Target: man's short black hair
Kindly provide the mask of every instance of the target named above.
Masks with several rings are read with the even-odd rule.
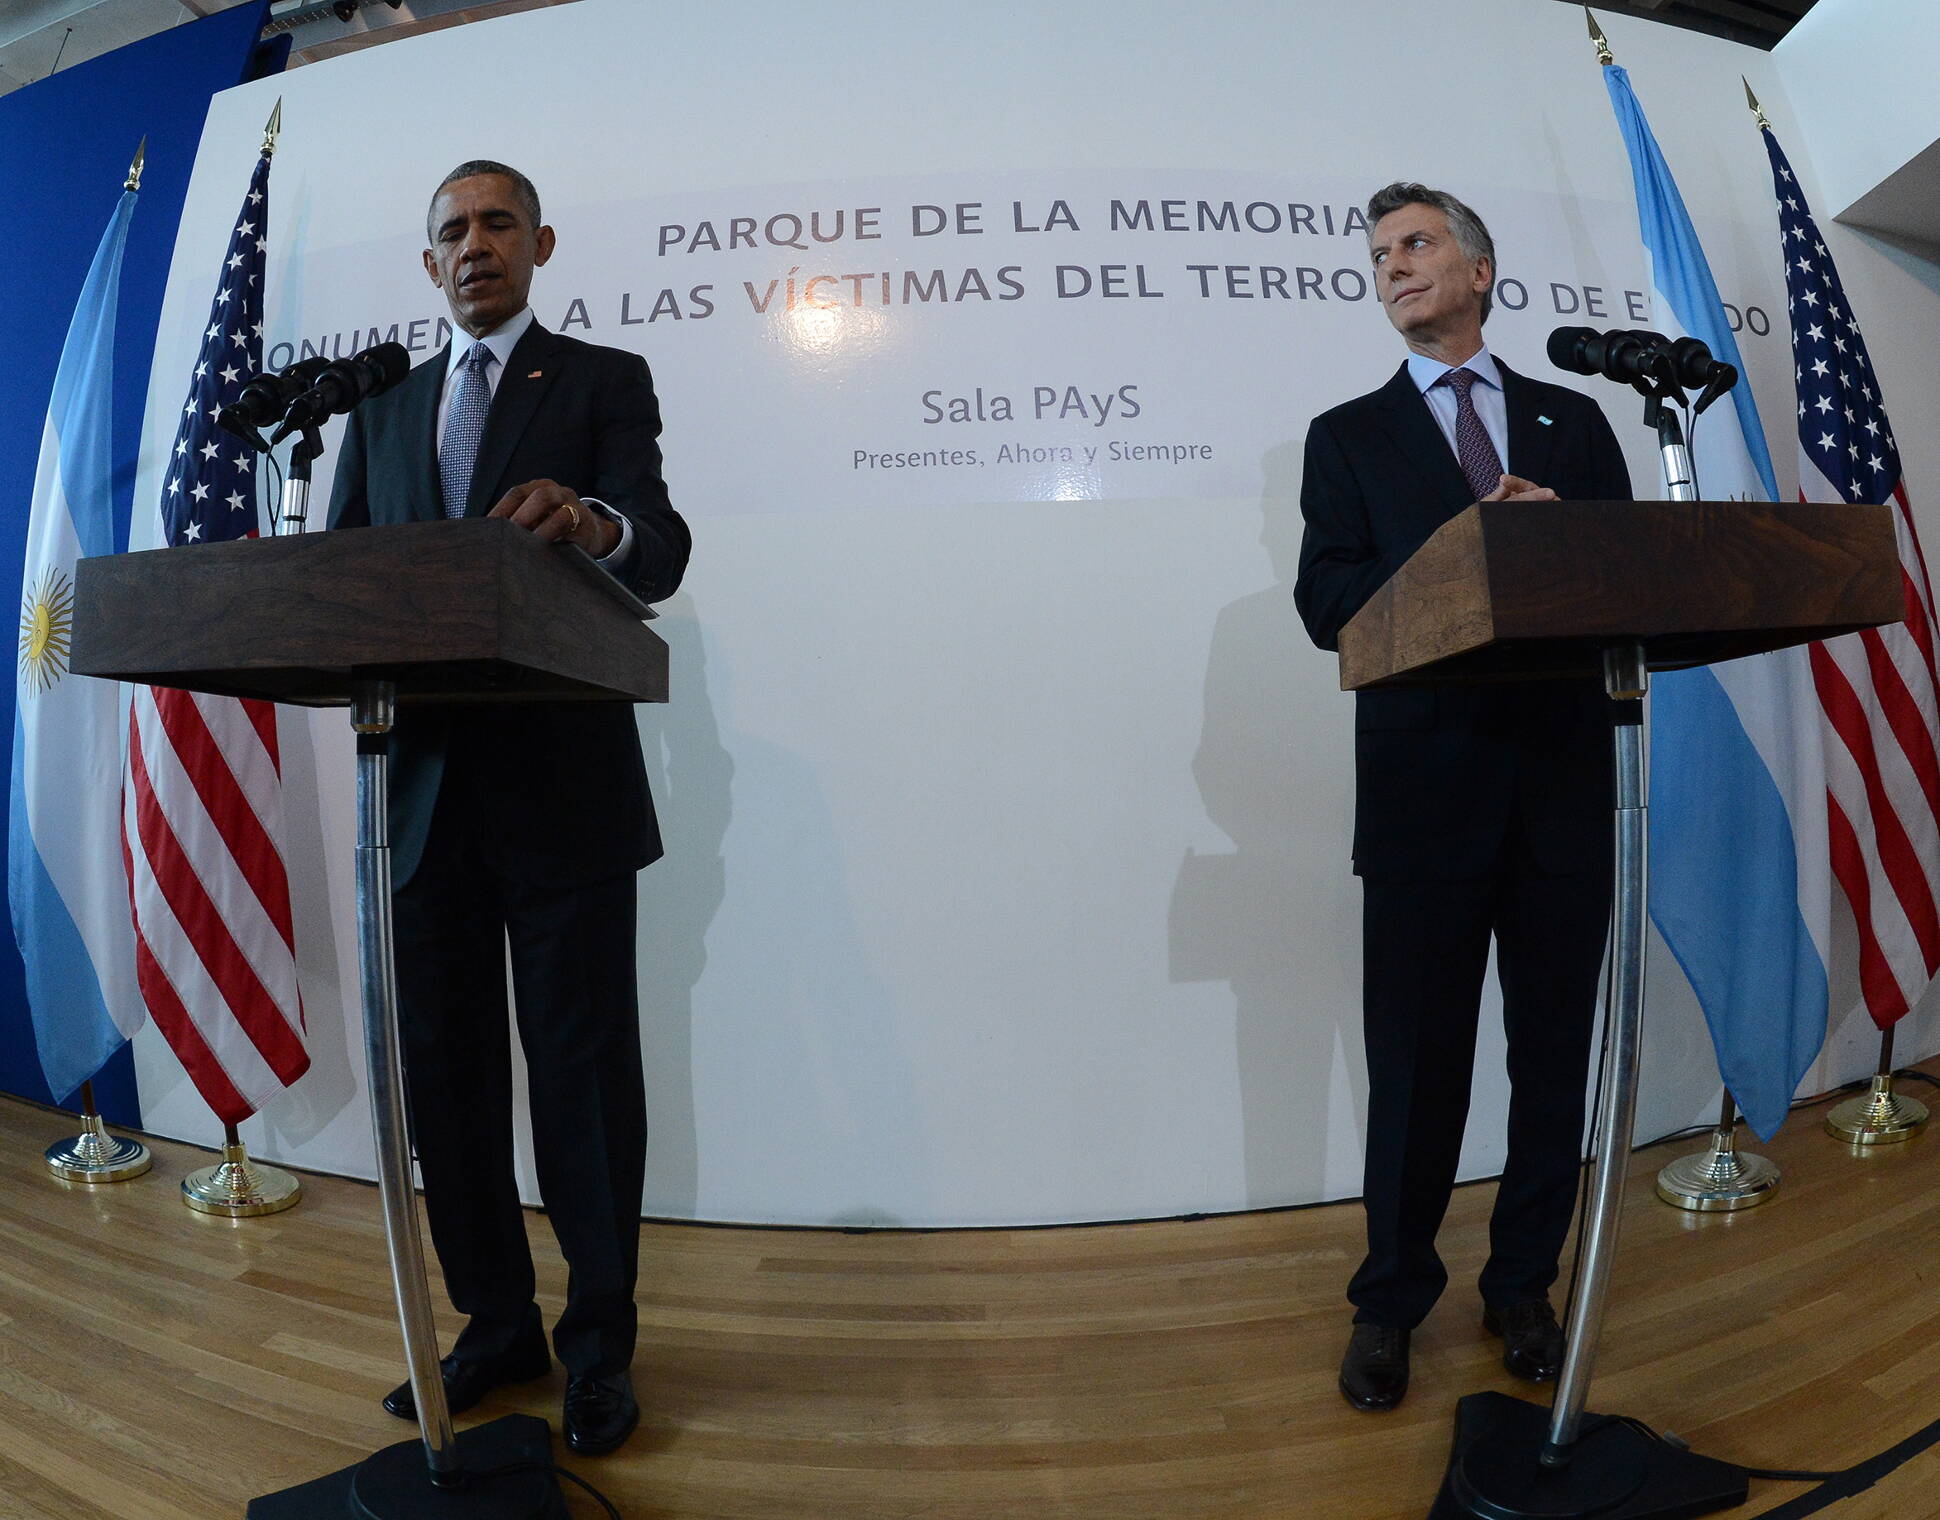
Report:
[[[506,164],[492,160],[476,159],[462,163],[447,174],[436,188],[427,212],[427,240],[435,243],[436,233],[431,220],[437,199],[444,189],[454,182],[485,175],[495,175],[507,178],[513,185],[519,199],[535,231],[542,223],[540,203],[536,188],[527,176]]]

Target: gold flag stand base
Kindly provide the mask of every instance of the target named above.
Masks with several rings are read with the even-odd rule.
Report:
[[[1763,1156],[1739,1153],[1735,1147],[1736,1107],[1727,1091],[1720,1120],[1707,1151],[1672,1162],[1660,1171],[1656,1180],[1656,1195],[1668,1205],[1695,1212],[1730,1212],[1753,1207],[1768,1200],[1780,1186],[1780,1168]]]
[[[250,1161],[233,1125],[227,1127],[222,1163],[190,1173],[181,1183],[184,1204],[198,1212],[232,1218],[260,1216],[280,1212],[294,1206],[301,1198],[301,1183],[294,1175],[274,1167]]]
[[[1894,1091],[1891,1073],[1874,1075],[1869,1093],[1838,1104],[1827,1113],[1824,1123],[1825,1133],[1854,1147],[1904,1142],[1917,1134],[1928,1124],[1929,1112],[1925,1105]]]
[[[44,1152],[46,1164],[55,1176],[67,1181],[95,1184],[121,1182],[142,1175],[150,1170],[153,1160],[151,1151],[138,1141],[111,1135],[106,1130],[99,1115],[92,1111],[91,1095],[84,1099],[83,1128],[78,1135],[57,1142]]]

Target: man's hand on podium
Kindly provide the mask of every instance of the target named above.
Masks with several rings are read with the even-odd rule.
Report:
[[[622,533],[617,524],[585,503],[576,492],[553,481],[543,479],[516,485],[489,512],[490,517],[508,518],[517,525],[529,529],[542,540],[572,542],[596,559],[609,555],[618,544]]]
[[[1545,487],[1539,487],[1529,480],[1503,473],[1497,489],[1482,497],[1481,501],[1559,501],[1555,491]]]

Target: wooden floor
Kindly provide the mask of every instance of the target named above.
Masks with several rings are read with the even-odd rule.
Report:
[[[1340,1291],[1359,1253],[1356,1205],[1181,1222],[1022,1231],[860,1234],[652,1225],[643,1232],[639,1382],[647,1419],[621,1454],[569,1461],[634,1520],[1063,1517],[1116,1520],[1273,1516],[1421,1520],[1439,1483],[1456,1396],[1484,1388],[1524,1391],[1499,1369],[1472,1296],[1492,1186],[1460,1189],[1444,1239],[1455,1285],[1416,1340],[1414,1391],[1396,1414],[1350,1412],[1334,1388],[1347,1322]],[[299,1208],[267,1220],[220,1222],[185,1210],[176,1184],[208,1154],[162,1142],[148,1178],[104,1188],[64,1187],[43,1170],[41,1150],[73,1127],[61,1115],[0,1098],[0,1515],[7,1520],[199,1520],[240,1515],[248,1498],[331,1472],[408,1433],[377,1401],[402,1375],[375,1191],[358,1183],[311,1177]],[[1654,1202],[1651,1175],[1690,1142],[1638,1157],[1592,1403],[1675,1431],[1705,1453],[1751,1465],[1840,1468],[1880,1451],[1940,1417],[1940,1161],[1932,1137],[1858,1157],[1823,1138],[1806,1113],[1768,1151],[1787,1173],[1776,1200],[1748,1214],[1700,1219]],[[1865,1494],[1822,1511],[1833,1520],[1940,1516],[1940,1455],[1926,1453]],[[558,1420],[555,1377],[485,1403],[460,1425],[519,1409]],[[565,1277],[543,1219],[532,1220],[544,1307],[557,1309]],[[1759,1481],[1741,1515],[1764,1514],[1804,1488]],[[458,1326],[439,1301],[444,1344]]]

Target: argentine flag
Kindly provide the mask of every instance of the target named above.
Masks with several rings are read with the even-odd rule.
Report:
[[[110,397],[116,306],[123,253],[138,192],[126,189],[98,247],[67,335],[49,406],[29,519],[19,627],[9,831],[9,897],[15,931],[25,963],[27,993],[44,1077],[56,1100],[66,1100],[138,1028],[146,1014],[134,977],[134,936],[121,837],[121,704],[118,684],[70,674],[76,560],[113,552]]]
[[[1832,897],[1822,728],[1806,650],[1799,648],[1658,676],[1653,680],[1650,759],[1650,908],[1652,920],[1694,989],[1708,1021],[1724,1081],[1754,1130],[1767,1141],[1781,1126],[1799,1082],[1823,1043],[1828,1020],[1827,953]],[[1650,261],[1653,310],[1658,328],[1672,336],[1693,335],[1744,375],[1744,366],[1692,222],[1623,67],[1606,65],[1605,81],[1632,166],[1641,234]],[[1742,382],[1694,423],[1693,458],[1701,500],[1777,500],[1776,479],[1748,384]]]

